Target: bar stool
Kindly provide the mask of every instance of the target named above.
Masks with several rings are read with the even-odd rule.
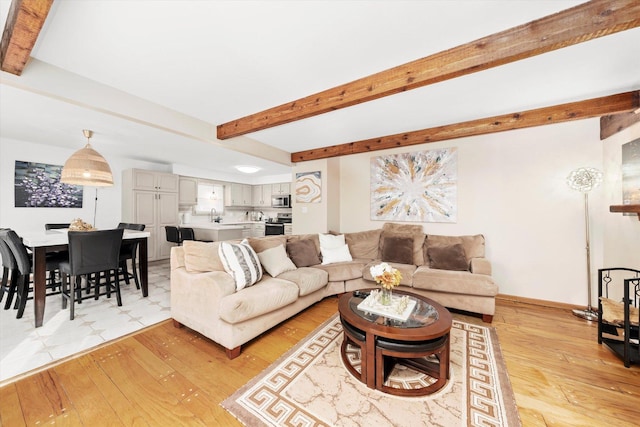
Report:
[[[366,367],[367,367],[365,351],[366,351],[366,334],[362,331],[347,323],[341,318],[344,335],[341,354],[343,355],[343,361],[348,370],[351,372],[354,377],[360,377],[361,381],[365,382]],[[360,374],[347,359],[346,361],[346,347],[349,343],[360,348],[361,357],[360,358],[361,363],[360,368]]]
[[[126,240],[123,240],[120,251],[119,260],[119,268],[123,275],[126,285],[130,284],[130,278],[132,275],[137,289],[140,289],[138,270],[136,266],[136,260],[139,243],[137,242],[130,242]],[[119,223],[117,228],[127,230],[144,231],[145,227],[145,224],[126,223]],[[132,266],[132,274],[129,273],[127,264],[127,260],[131,260]]]

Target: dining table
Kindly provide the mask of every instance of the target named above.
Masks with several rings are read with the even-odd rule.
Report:
[[[68,229],[56,229],[42,232],[24,233],[22,236],[23,244],[30,249],[33,259],[33,294],[35,321],[35,327],[41,327],[44,319],[46,294],[46,253],[68,250]],[[148,296],[148,240],[151,232],[131,230],[124,230],[123,236],[123,240],[139,243],[139,254],[138,259],[139,263],[141,291],[144,298]]]

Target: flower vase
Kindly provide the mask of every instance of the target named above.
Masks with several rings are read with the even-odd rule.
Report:
[[[387,306],[391,305],[392,301],[392,289],[382,288],[380,298],[380,304]]]

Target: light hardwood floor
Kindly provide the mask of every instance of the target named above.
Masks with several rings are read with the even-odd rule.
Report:
[[[218,404],[337,311],[337,298],[331,296],[246,345],[240,357],[229,361],[221,347],[185,328],[177,329],[168,321],[84,355],[0,388],[0,422],[1,426],[42,425],[46,424],[96,426],[109,425],[172,426],[183,425],[241,425]],[[640,368],[633,365],[629,370],[606,348],[597,344],[596,326],[574,317],[567,310],[499,300],[493,325],[496,329],[524,426],[636,426],[640,424]],[[482,324],[478,318],[454,314],[460,320]]]

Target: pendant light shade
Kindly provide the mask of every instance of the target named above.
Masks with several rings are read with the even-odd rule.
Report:
[[[92,131],[88,130],[83,130],[83,134],[87,139],[87,143],[85,147],[77,151],[66,161],[61,174],[61,182],[68,184],[94,186],[113,186],[113,176],[109,165],[105,159],[96,151],[90,146],[90,139],[92,135]]]

